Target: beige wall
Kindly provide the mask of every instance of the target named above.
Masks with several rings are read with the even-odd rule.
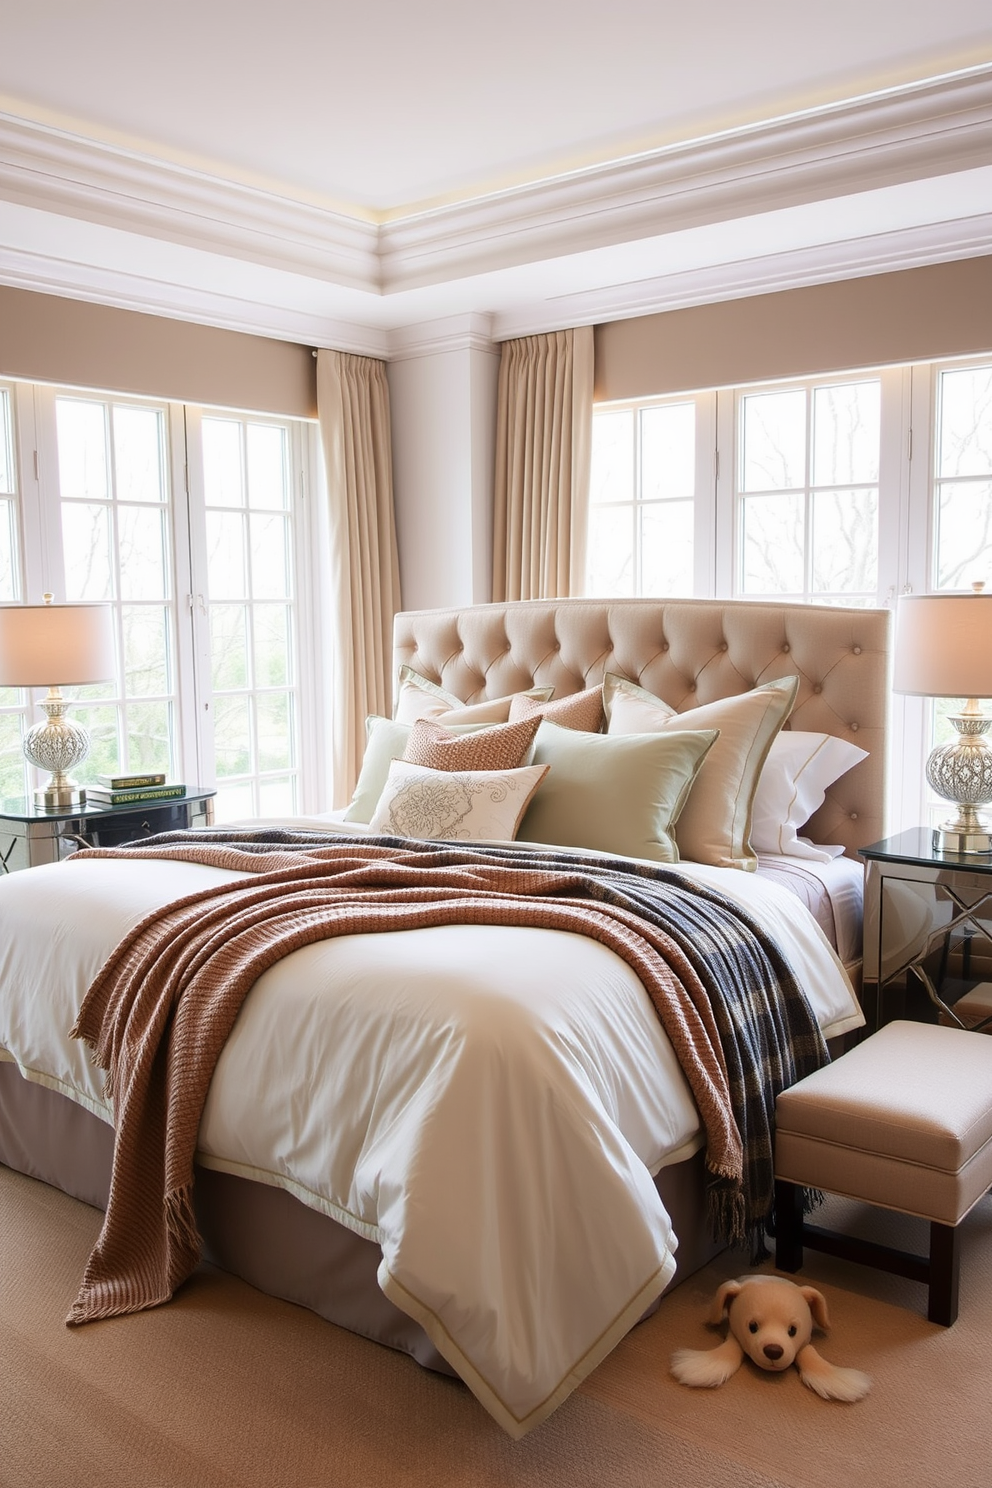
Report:
[[[992,351],[992,257],[983,257],[689,308],[606,324],[595,329],[596,400],[605,401],[732,385],[775,378]]]
[[[310,347],[90,303],[0,286],[0,375],[240,409],[303,417],[316,417],[316,365]]]

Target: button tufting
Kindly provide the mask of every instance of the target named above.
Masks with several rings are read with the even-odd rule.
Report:
[[[661,648],[662,652],[668,652],[669,648],[669,642],[663,642]]]
[[[858,655],[862,654],[862,648],[856,644],[853,648],[853,654]]]
[[[858,812],[850,812],[850,820],[854,821],[858,820]]]
[[[725,641],[720,644],[718,649],[722,652],[726,652],[729,648],[728,647],[728,643]]]
[[[818,695],[822,693],[822,686],[819,684],[815,684],[812,690],[814,694]]]
[[[783,653],[787,653],[790,651],[790,647],[789,643],[784,643],[781,648]]]
[[[852,722],[849,726],[851,731],[855,732],[859,730],[859,726],[857,722]]]

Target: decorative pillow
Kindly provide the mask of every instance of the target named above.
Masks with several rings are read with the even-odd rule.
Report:
[[[608,721],[608,734],[620,736],[669,729],[718,729],[720,737],[706,760],[679,820],[678,840],[681,856],[695,862],[754,871],[757,859],[750,842],[752,802],[758,779],[772,741],[793,709],[799,678],[789,677],[768,683],[748,692],[678,713],[646,690],[624,678],[608,672],[603,685],[604,706]]]
[[[523,765],[539,727],[540,719],[535,716],[517,722],[478,728],[469,734],[455,734],[430,719],[417,720],[411,727],[409,737],[402,757],[406,761],[437,770],[510,770]]]
[[[797,832],[823,803],[827,788],[856,764],[867,757],[868,752],[844,740],[828,734],[788,730],[782,730],[773,741],[759,778],[752,806],[751,845],[758,852],[786,855],[827,862],[843,852],[843,846],[823,846],[797,836]]]
[[[411,723],[423,718],[431,718],[444,724],[465,723],[485,724],[506,722],[509,718],[512,699],[516,694],[466,705],[457,697],[416,672],[406,664],[399,668],[400,683],[393,717],[397,722]],[[518,695],[538,700],[549,699],[553,692],[553,687],[536,687]]]
[[[451,840],[512,840],[529,802],[548,771],[548,765],[535,765],[503,771],[437,771],[396,759],[390,765],[387,781],[370,824],[374,832],[397,836]]]
[[[562,727],[577,731],[599,732],[603,722],[603,693],[601,687],[595,687],[552,701],[535,701],[524,695],[517,695],[511,702],[509,716],[511,722],[534,715],[553,722]]]
[[[367,743],[360,773],[351,802],[344,814],[344,821],[369,824],[387,780],[390,764],[393,760],[402,758],[408,742],[412,725],[372,715],[366,719]],[[479,731],[485,725],[472,723],[463,725],[448,725],[449,732],[454,735]]]
[[[676,731],[623,737],[577,731],[543,720],[534,745],[534,764],[550,766],[550,776],[529,808],[517,834],[523,840],[576,847],[665,862],[678,862],[679,854],[674,828],[701,763],[717,739],[716,730]]]

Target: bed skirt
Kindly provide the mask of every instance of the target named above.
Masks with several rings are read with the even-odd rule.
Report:
[[[194,1200],[206,1259],[270,1295],[302,1305],[335,1324],[412,1356],[423,1366],[451,1375],[455,1374],[420,1326],[383,1296],[377,1282],[380,1246],[305,1205],[286,1191],[198,1165]],[[23,1078],[13,1062],[0,1061],[0,1163],[49,1184],[99,1209],[106,1207],[112,1161],[113,1131],[109,1125],[61,1093]],[[679,1240],[676,1271],[669,1288],[708,1262],[723,1246],[712,1238],[705,1216],[705,1172],[701,1150],[691,1158],[660,1170],[655,1182]],[[644,1316],[657,1309],[657,1300]]]

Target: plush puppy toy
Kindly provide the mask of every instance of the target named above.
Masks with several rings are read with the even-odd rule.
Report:
[[[681,1350],[672,1355],[671,1370],[676,1379],[690,1387],[715,1387],[721,1385],[738,1370],[745,1354],[761,1369],[780,1373],[795,1363],[803,1382],[823,1398],[852,1402],[863,1398],[870,1388],[870,1377],[856,1370],[836,1367],[824,1360],[810,1342],[814,1323],[824,1330],[829,1326],[826,1302],[821,1293],[811,1286],[800,1286],[782,1277],[754,1275],[723,1283],[716,1293],[708,1323],[718,1325],[727,1315],[730,1327],[725,1342],[711,1351]]]

